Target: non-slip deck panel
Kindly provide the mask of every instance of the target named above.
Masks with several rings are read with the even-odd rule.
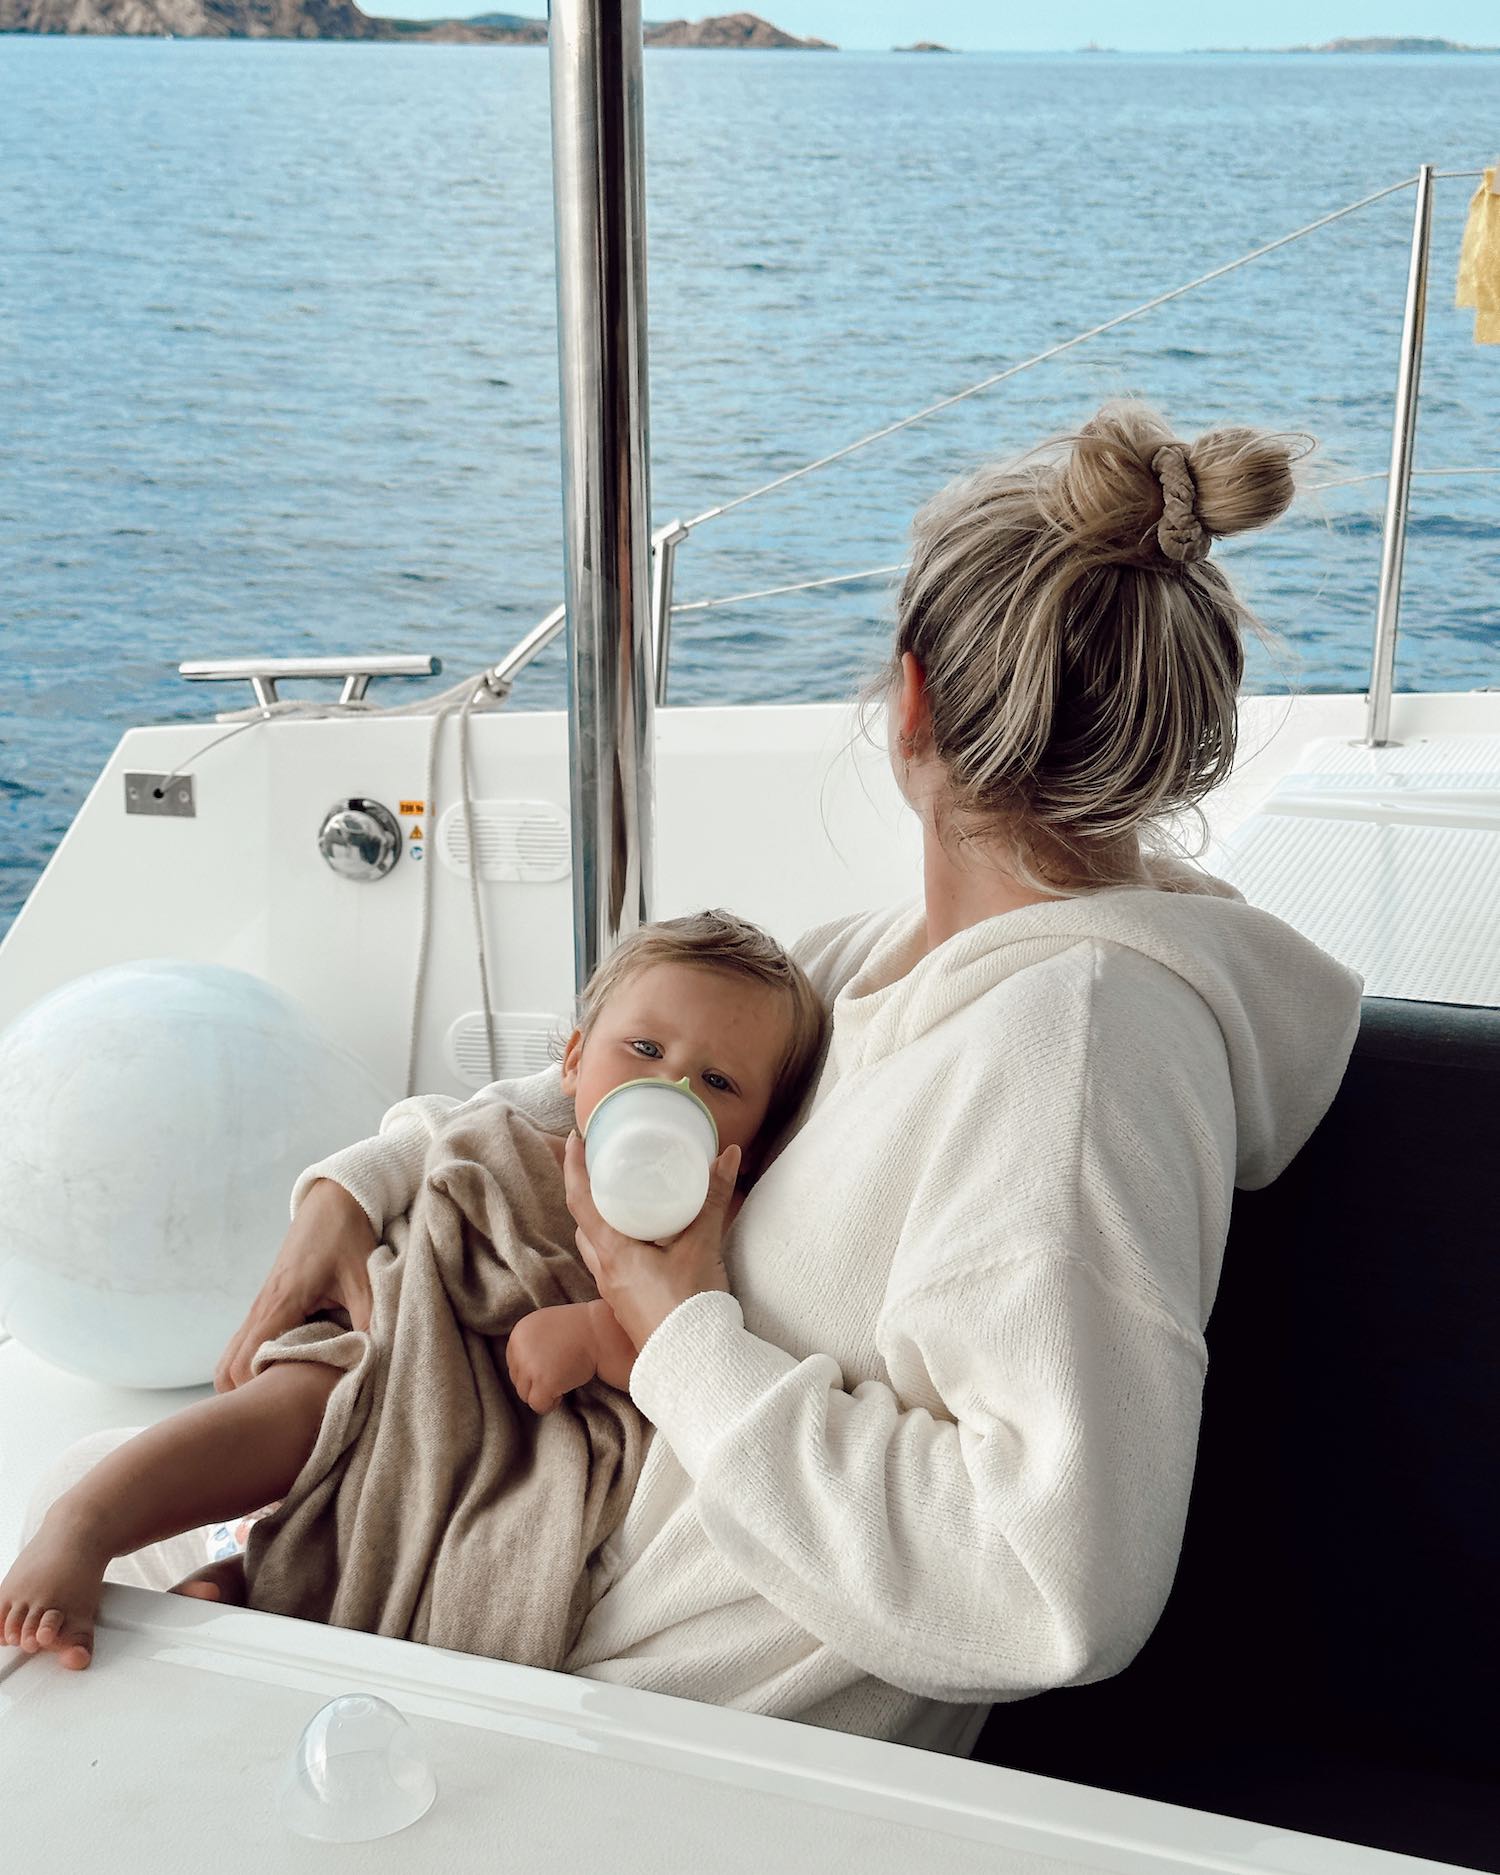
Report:
[[[1229,876],[1250,902],[1274,914],[1363,975],[1368,995],[1500,1006],[1500,831],[1264,814],[1240,831]]]
[[[1238,826],[1213,856],[1213,865],[1253,903],[1283,919],[1363,975],[1367,996],[1500,1006],[1500,736],[1445,735],[1381,749],[1325,737],[1307,747],[1258,812]]]

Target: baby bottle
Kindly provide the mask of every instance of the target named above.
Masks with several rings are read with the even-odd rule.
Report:
[[[585,1155],[594,1201],[602,1218],[615,1229],[638,1240],[657,1241],[676,1235],[698,1216],[707,1194],[711,1167],[719,1151],[715,1119],[684,1079],[676,1083],[650,1077],[626,1082],[599,1101],[585,1126]]]

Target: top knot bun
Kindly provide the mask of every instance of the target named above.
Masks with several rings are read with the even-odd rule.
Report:
[[[1056,465],[1043,499],[1050,518],[1089,559],[1153,567],[1190,564],[1205,557],[1214,539],[1267,525],[1287,509],[1296,491],[1291,466],[1301,452],[1289,438],[1244,427],[1216,428],[1189,444],[1173,437],[1160,418],[1146,406],[1128,403],[1106,406],[1072,439],[1069,453]]]
[[[1292,465],[1308,440],[1244,428],[1215,429],[1194,442],[1180,442],[1149,408],[1118,404],[1101,411],[1083,430],[1013,461],[980,468],[937,494],[915,518],[911,559],[899,599],[894,654],[881,688],[909,679],[908,652],[920,669],[928,714],[922,750],[937,764],[933,812],[960,829],[1000,843],[1013,876],[1044,894],[1140,883],[1142,842],[1171,841],[1173,823],[1223,780],[1233,767],[1245,630],[1264,631],[1207,554],[1214,538],[1264,525],[1286,509],[1294,493]]]

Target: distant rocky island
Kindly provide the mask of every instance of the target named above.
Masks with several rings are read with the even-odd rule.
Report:
[[[908,53],[951,53],[953,48],[936,42],[920,41],[907,46],[893,47],[893,52]]]
[[[506,13],[489,13],[467,18],[413,20],[366,15],[353,0],[0,0],[0,33],[111,35],[196,38],[299,39],[517,45],[546,45],[547,21]],[[679,20],[646,24],[643,37],[647,46],[707,48],[837,50],[826,41],[790,35],[747,11],[693,21]]]
[[[1346,54],[1350,53],[1369,54],[1393,53],[1410,54],[1493,54],[1500,51],[1500,47],[1468,45],[1440,38],[1399,37],[1374,37],[1340,38],[1318,45],[1309,44],[1267,48],[1208,48],[1212,52],[1227,53]]]

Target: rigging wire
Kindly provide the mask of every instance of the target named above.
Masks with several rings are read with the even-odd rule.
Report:
[[[830,576],[712,599],[678,604],[672,607],[673,614],[697,612],[772,596],[809,590],[821,587],[849,583],[902,571],[906,562],[897,564]]]
[[[707,510],[681,525],[689,531],[814,471],[838,461],[873,443],[900,431],[1101,334],[1242,267],[1259,258],[1416,183],[1414,175],[1379,190],[1171,290],[1157,296],[1011,366],[799,468],[790,471],[742,495]]]
[[[1420,477],[1456,477],[1500,474],[1500,466],[1414,469],[1410,472],[1412,479]],[[1307,485],[1309,493],[1389,479],[1389,469]]]
[[[908,563],[903,562],[786,584],[717,598],[674,605],[673,613],[698,612],[769,597],[802,592],[836,585],[851,584],[904,571]],[[1456,477],[1500,474],[1500,465],[1412,470],[1413,477]],[[1306,485],[1306,492],[1318,492],[1388,479],[1389,470],[1382,470],[1365,474]]]

